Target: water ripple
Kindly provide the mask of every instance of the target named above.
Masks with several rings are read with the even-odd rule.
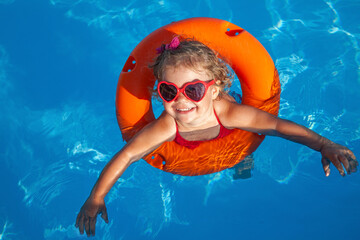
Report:
[[[163,176],[168,174],[159,173],[157,169],[152,168],[146,163],[141,161],[134,164],[134,168],[127,171],[108,194],[108,205],[113,204],[120,205],[122,209],[113,215],[123,215],[122,211],[124,211],[128,214],[136,219],[136,230],[149,238],[156,238],[162,229],[172,223],[187,225],[187,222],[179,219],[176,214],[176,198],[174,188],[176,183],[170,179],[164,180]],[[114,219],[117,225],[122,219]]]
[[[294,78],[299,74],[307,70],[308,68],[308,63],[306,63],[305,59],[295,54],[290,54],[292,55],[288,56],[282,58],[276,59],[275,65],[278,70],[282,91],[286,90],[286,85]]]
[[[180,4],[173,1],[161,0],[163,1],[149,1],[144,4],[138,1],[117,2],[80,0],[76,1],[58,0],[51,0],[50,3],[56,6],[60,6],[67,9],[66,16],[73,19],[83,22],[90,26],[92,26],[105,32],[109,37],[114,38],[117,42],[117,47],[127,51],[131,49],[149,33],[159,27],[168,23],[159,15],[166,15],[167,19],[178,20],[187,16],[189,14],[185,11],[181,10],[182,8]],[[151,21],[146,21],[146,19],[151,19]],[[121,44],[118,43],[120,39]],[[136,26],[135,28],[131,26]]]
[[[0,91],[0,98],[2,102],[1,105],[2,105],[6,102],[8,95],[10,89],[11,91],[12,87],[11,83],[8,79],[7,72],[10,67],[9,58],[8,54],[6,50],[3,46],[0,45]],[[2,116],[3,117],[4,117],[3,113]]]
[[[12,232],[11,231],[13,227],[13,224],[7,220],[4,223],[4,224],[0,233],[0,240],[8,240],[17,239],[17,234]]]

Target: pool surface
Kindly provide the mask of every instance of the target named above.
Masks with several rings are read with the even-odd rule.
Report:
[[[184,1],[156,0],[127,1],[67,0],[28,1],[24,0],[0,0],[0,185],[2,192],[0,199],[0,240],[21,239],[85,239],[74,226],[77,213],[89,194],[100,172],[107,162],[124,144],[115,116],[115,94],[118,77],[125,62],[133,48],[152,31],[168,23],[190,17],[213,17],[226,20],[244,28],[258,39],[270,53],[279,72],[282,88],[280,116],[306,126],[334,141],[347,146],[360,158],[360,1],[354,0],[333,1],[309,0],[258,0],[254,1],[216,0]],[[231,169],[216,174],[194,177],[183,177],[162,172],[141,160],[130,166],[105,198],[110,222],[106,224],[98,217],[95,239],[113,240],[122,239],[277,239],[328,239],[359,239],[360,209],[360,172],[342,178],[333,166],[331,175],[327,178],[323,174],[320,154],[298,144],[268,136],[255,153],[255,165],[251,179],[233,180]],[[162,112],[161,103],[154,101],[154,111],[157,116]],[[236,80],[231,90],[241,91]]]

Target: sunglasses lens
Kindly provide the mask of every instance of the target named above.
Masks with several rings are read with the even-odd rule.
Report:
[[[186,87],[185,90],[186,95],[191,99],[195,101],[200,101],[203,97],[205,93],[205,89],[206,89],[203,83],[194,83],[196,84],[191,84]]]
[[[175,86],[162,83],[159,87],[159,92],[164,100],[167,101],[171,101],[175,98],[177,94],[177,90]]]

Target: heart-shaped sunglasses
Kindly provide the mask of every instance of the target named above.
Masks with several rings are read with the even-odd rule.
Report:
[[[177,87],[174,83],[172,83],[164,81],[160,81],[157,86],[157,89],[160,96],[165,102],[169,103],[173,101],[177,98],[180,93],[183,93],[185,97],[192,101],[198,102],[202,100],[204,97],[209,87],[215,83],[215,80],[204,81],[198,80],[197,81],[189,82],[185,84],[182,88]]]

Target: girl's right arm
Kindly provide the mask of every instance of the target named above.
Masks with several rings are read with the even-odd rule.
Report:
[[[124,148],[113,156],[113,157],[104,168],[93,188],[90,195],[82,207],[77,217],[75,226],[79,228],[80,233],[83,234],[85,229],[87,235],[95,235],[95,228],[96,218],[99,213],[106,222],[108,222],[106,209],[104,199],[107,194],[118,179],[130,165],[155,149],[163,143],[170,140],[174,137],[176,130],[175,121],[167,114],[163,113],[158,119],[149,124],[140,131],[126,144]]]

